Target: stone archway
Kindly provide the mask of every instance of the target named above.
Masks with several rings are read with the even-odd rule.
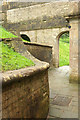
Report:
[[[58,41],[58,57],[59,61],[58,59],[59,63],[58,67],[59,65],[59,67],[62,66],[69,65],[69,31],[64,31],[62,32],[57,36],[58,38],[57,37]]]
[[[59,67],[59,39],[61,36],[63,34],[70,31],[69,30],[68,28],[63,29],[62,27],[61,30],[60,28],[58,33],[57,33],[55,41],[53,47],[53,54],[54,52],[53,57],[53,64],[56,68]]]

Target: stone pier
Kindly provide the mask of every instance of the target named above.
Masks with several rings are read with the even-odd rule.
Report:
[[[80,64],[79,66],[80,60],[80,47],[79,49],[80,43],[80,15],[76,16],[72,16],[66,17],[69,21],[71,29],[70,27],[70,77],[69,78],[70,82],[72,82],[75,83],[73,82],[80,83],[80,70],[79,72],[80,67],[79,69]]]

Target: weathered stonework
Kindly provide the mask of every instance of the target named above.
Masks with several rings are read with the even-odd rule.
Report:
[[[78,3],[76,2],[51,2],[49,3],[43,4],[30,6],[28,7],[23,8],[19,8],[11,10],[8,10],[7,13],[7,22],[10,23],[14,23],[18,22],[19,24],[19,22],[23,21],[27,20],[26,21],[31,19],[32,20],[39,18],[45,20],[48,18],[46,17],[51,17],[53,18],[57,16],[61,16],[63,17],[69,15],[78,14],[79,10],[78,12]],[[14,18],[16,19],[13,19]]]
[[[48,16],[43,16],[43,18],[31,19],[16,23],[7,23],[7,24],[6,28],[10,30],[10,31],[15,30],[17,30],[18,27],[19,31],[24,30],[28,30],[28,31],[32,30],[47,29],[56,28],[60,28],[68,26],[68,24],[65,19],[64,17],[56,16],[52,17]]]
[[[52,46],[43,45],[39,44],[33,43],[24,42],[24,44],[27,50],[36,58],[42,61],[48,62],[50,65],[51,66],[53,66],[53,62],[52,59],[53,61],[52,56]]]
[[[18,119],[25,118],[46,118],[48,114],[49,102],[49,88],[48,77],[48,73],[49,63],[39,61],[39,60],[34,57],[28,52],[21,39],[19,38],[13,38],[9,39],[2,39],[5,44],[6,42],[9,46],[14,48],[14,50],[26,57],[32,60],[35,64],[35,66],[29,67],[23,69],[10,71],[5,72],[1,73],[2,75],[2,118],[20,118]]]
[[[75,24],[69,23],[69,19],[67,22],[65,16],[75,16],[75,15],[79,16],[80,14],[80,1],[75,1],[67,0],[69,1],[61,2],[61,1],[45,3],[41,4],[31,3],[31,6],[30,4],[22,3],[24,5],[21,5],[17,3],[18,5],[17,7],[14,2],[13,8],[10,4],[12,3],[7,4],[7,8],[5,4],[5,7],[6,9],[3,8],[3,12],[4,12],[6,17],[5,17],[3,26],[9,30],[13,32],[17,35],[20,36],[21,33],[28,35],[31,40],[31,42],[33,42],[45,45],[49,45],[53,46],[52,49],[53,61],[53,65],[56,67],[60,66],[59,65],[59,41],[60,35],[67,31],[70,31],[70,63],[71,71],[70,76],[74,76],[69,78],[72,79],[79,76],[80,76],[79,73],[80,75],[78,68],[79,70],[79,60],[78,60],[80,55],[78,54],[79,52],[79,46],[78,48],[80,36],[79,35],[79,22],[78,25],[75,21]],[[71,25],[71,29],[68,28],[69,25]],[[20,5],[20,7],[18,7],[19,5]],[[78,22],[80,19],[80,17],[79,19]],[[76,45],[73,44],[75,43]],[[75,62],[75,66],[74,64]],[[77,40],[74,40],[75,39]]]
[[[23,2],[21,6],[21,3],[17,2],[16,1],[16,5],[14,2],[14,4],[10,2],[11,3],[6,3],[8,4],[3,6],[3,11],[7,9],[6,15],[7,19],[7,23],[6,28],[11,29],[9,30],[15,29],[16,31],[17,27],[19,31],[24,30],[42,29],[54,28],[54,27],[58,28],[60,27],[64,27],[68,26],[68,23],[66,23],[66,19],[63,17],[66,16],[76,14],[79,12],[78,9],[78,3],[76,2],[54,2],[39,4],[41,3],[36,4],[38,3],[29,3]],[[30,4],[32,5],[29,5]],[[35,4],[37,5],[34,5]]]
[[[10,71],[3,73],[3,77],[2,92],[2,118],[10,119],[11,118],[15,119],[16,118],[20,118],[18,119],[25,118],[45,118],[45,120],[48,114],[49,104],[49,90],[48,75],[48,71],[47,66],[45,70],[44,66],[44,64],[41,69],[41,66],[35,67],[30,67],[18,70]]]
[[[79,80],[80,72],[79,73],[80,65],[79,67],[80,60],[80,49],[79,51],[80,47],[79,49],[80,43],[80,34],[79,36],[80,32],[80,29],[79,31],[80,28],[79,29],[80,26],[80,16],[79,15],[77,16],[70,16],[67,18],[70,22],[71,27],[70,32],[70,82],[73,82],[80,83],[80,78]]]
[[[4,2],[3,5],[2,9],[4,10],[7,6],[7,10],[19,8],[22,8],[31,6],[39,4],[43,4],[47,2],[25,2],[21,1],[23,2],[16,1],[12,1],[12,0],[9,2],[10,1],[8,0],[8,2]]]

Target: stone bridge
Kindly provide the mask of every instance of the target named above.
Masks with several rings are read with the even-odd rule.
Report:
[[[60,66],[59,65],[59,39],[62,34],[68,31],[69,31],[70,43],[70,82],[79,82],[80,80],[80,72],[79,68],[80,60],[80,47],[79,49],[80,39],[80,2],[78,1],[72,1],[62,2],[55,1],[53,2],[48,2],[50,3],[44,2],[37,2],[39,3],[34,2],[30,3],[20,2],[4,2],[2,8],[2,23],[5,28],[19,36],[22,34],[25,34],[30,38],[31,42],[38,43],[45,45],[47,45],[52,46],[53,64],[56,67]]]

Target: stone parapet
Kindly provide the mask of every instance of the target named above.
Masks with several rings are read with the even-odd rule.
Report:
[[[36,118],[42,118],[46,119],[47,115],[48,115],[49,103],[49,88],[48,77],[48,73],[49,63],[43,62],[40,61],[31,55],[27,50],[20,38],[14,38],[8,39],[8,38],[6,39],[2,39],[4,43],[6,43],[11,47],[13,47],[15,51],[32,60],[35,64],[35,66],[25,68],[17,70],[9,71],[0,73],[0,76],[2,76],[2,81],[0,81],[0,84],[2,84],[2,118],[10,119],[11,118],[15,119],[20,118],[18,119]]]
[[[48,74],[48,70],[47,66],[45,67],[44,67],[45,65],[41,66],[38,66],[30,67],[18,70],[10,71],[3,73],[2,74],[2,80],[3,78],[2,85],[2,118],[10,119],[11,118],[20,118],[18,119],[25,118],[46,118],[48,114],[49,104],[49,91]]]
[[[50,65],[51,66],[53,66],[53,62],[52,53],[52,46],[44,45],[36,43],[34,43],[30,42],[32,43],[24,42],[24,44],[27,50],[36,58],[42,61],[48,62]]]

